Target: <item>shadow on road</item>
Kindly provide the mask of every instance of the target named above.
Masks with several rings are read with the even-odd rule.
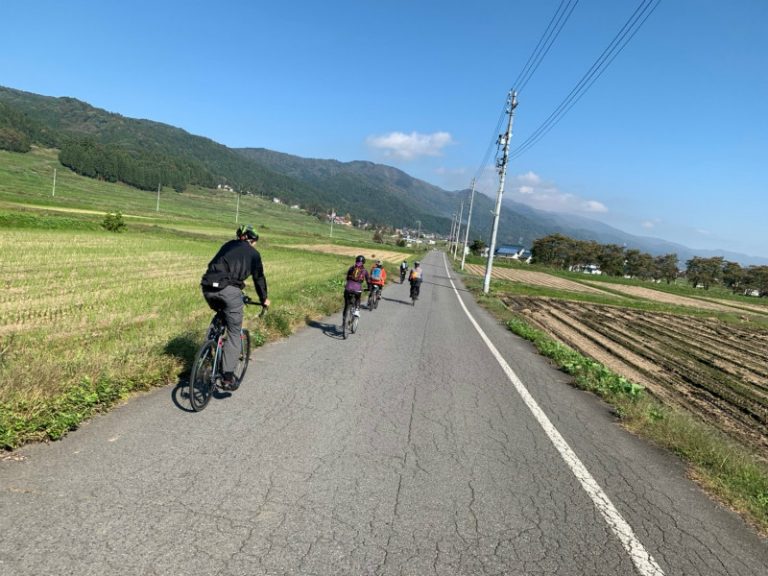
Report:
[[[189,402],[189,387],[188,380],[191,369],[198,347],[201,343],[195,339],[200,337],[192,333],[185,333],[175,337],[166,343],[163,351],[165,355],[177,358],[183,363],[182,369],[177,375],[177,382],[171,393],[171,398],[176,407],[183,411],[192,412]]]
[[[389,302],[393,302],[410,306],[411,304],[410,298],[409,300],[404,300],[391,298],[382,296],[382,300],[384,300]]]
[[[188,377],[180,378],[171,393],[171,398],[175,406],[179,409],[186,412],[193,412],[189,402],[189,388]]]
[[[307,320],[306,325],[312,328],[322,330],[323,334],[330,337],[339,339],[343,339],[343,332],[335,324],[331,324],[317,321],[313,320]]]

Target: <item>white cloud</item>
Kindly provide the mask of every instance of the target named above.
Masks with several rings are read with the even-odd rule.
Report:
[[[453,143],[452,136],[447,132],[438,132],[431,134],[422,134],[415,132],[408,134],[400,132],[393,132],[388,134],[377,136],[369,136],[366,140],[367,145],[372,148],[383,151],[385,156],[398,158],[404,160],[411,160],[423,156],[441,156],[443,148]]]
[[[466,168],[461,167],[459,168],[439,167],[435,169],[435,173],[441,176],[465,176],[467,172]]]
[[[508,196],[511,200],[522,203],[541,210],[567,213],[600,214],[609,212],[607,206],[600,201],[582,198],[570,193],[562,192],[554,183],[545,181],[541,176],[532,171],[512,176],[508,178]],[[494,173],[494,178],[483,181],[490,183],[495,179],[498,184],[498,175]],[[486,186],[490,190],[492,186]]]
[[[582,209],[584,212],[595,213],[604,213],[608,212],[607,206],[598,201],[590,200],[582,203]]]
[[[518,181],[522,182],[526,182],[535,185],[541,183],[541,179],[538,175],[531,171],[516,177]]]
[[[656,229],[663,224],[662,219],[658,218],[651,218],[653,219],[648,219],[641,221],[640,225],[643,229],[650,230]]]

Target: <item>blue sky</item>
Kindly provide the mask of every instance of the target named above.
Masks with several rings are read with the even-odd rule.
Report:
[[[498,182],[484,164],[507,95],[559,6],[561,0],[410,0],[178,1],[38,0],[5,6],[0,44],[0,85],[50,96],[70,96],[124,116],[161,121],[232,147],[262,147],[306,157],[386,163],[448,190],[468,188],[473,176],[480,175],[479,189],[495,197]],[[659,237],[695,248],[724,249],[768,258],[765,223],[768,218],[768,1],[662,0],[652,15],[597,81],[545,137],[509,164],[504,196],[536,207],[592,217],[633,234]],[[580,0],[538,69],[518,96],[511,147],[533,133],[584,76],[642,0]]]

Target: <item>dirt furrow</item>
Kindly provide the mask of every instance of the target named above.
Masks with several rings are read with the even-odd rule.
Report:
[[[507,305],[529,318],[553,337],[602,363],[615,372],[646,387],[663,401],[683,408],[714,424],[728,433],[738,436],[768,455],[768,435],[766,431],[768,408],[762,387],[752,384],[730,365],[731,371],[718,366],[724,354],[727,359],[731,346],[722,344],[717,355],[707,355],[707,346],[691,346],[690,342],[695,339],[695,328],[698,322],[711,333],[719,329],[710,322],[693,319],[693,327],[681,335],[676,333],[677,319],[674,315],[656,314],[613,307],[529,297],[508,299]]]

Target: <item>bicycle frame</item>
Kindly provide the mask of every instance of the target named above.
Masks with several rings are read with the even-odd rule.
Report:
[[[227,333],[224,313],[218,310],[212,319],[206,334],[206,341],[198,353],[190,377],[190,402],[194,411],[201,411],[206,407],[214,391],[219,387],[217,382],[223,378],[222,368],[224,339],[232,336]],[[236,391],[245,374],[250,360],[250,335],[248,330],[241,325],[239,336],[240,346],[240,358],[235,371],[235,386],[227,389]],[[244,294],[243,299],[244,304],[257,304]],[[264,306],[258,317],[263,317],[266,310]]]

